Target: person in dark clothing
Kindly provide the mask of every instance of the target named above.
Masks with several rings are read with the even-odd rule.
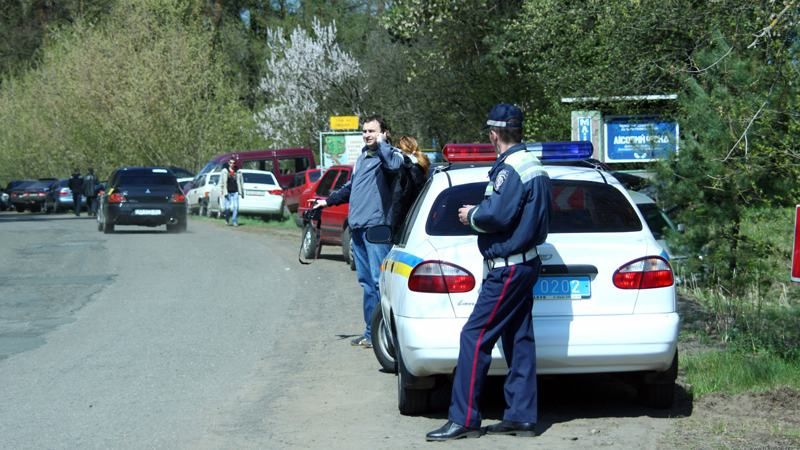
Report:
[[[96,190],[97,179],[93,171],[93,168],[88,168],[88,173],[83,178],[82,190],[83,194],[86,198],[87,209],[87,213],[89,216],[96,215],[96,199],[97,195]]]
[[[395,244],[399,242],[399,234],[408,212],[426,182],[430,165],[430,161],[420,149],[416,139],[410,136],[403,136],[399,138],[398,147],[403,153],[404,161],[399,170],[399,174],[394,185],[392,201],[391,222],[393,240]]]
[[[490,182],[479,205],[463,205],[458,212],[459,221],[478,234],[477,244],[486,268],[480,291],[473,309],[461,332],[457,367],[455,373],[447,424],[425,435],[428,441],[441,441],[492,434],[534,437],[538,413],[537,407],[536,353],[532,317],[533,291],[541,266],[537,247],[545,241],[549,231],[550,179],[536,155],[522,143],[523,113],[514,105],[502,103],[495,106],[489,114],[486,125],[489,129],[489,138],[499,156],[489,172]],[[482,428],[479,399],[483,383],[490,367],[492,349],[500,338],[509,370],[504,387],[506,405],[501,422]]]
[[[83,191],[83,180],[78,170],[77,169],[73,171],[72,177],[68,180],[68,186],[72,192],[73,202],[74,211],[76,216],[80,216],[81,204],[81,199]]]

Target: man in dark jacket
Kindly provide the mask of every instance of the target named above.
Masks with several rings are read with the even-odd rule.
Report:
[[[380,302],[379,283],[382,262],[391,249],[391,243],[373,243],[366,240],[367,228],[390,225],[393,180],[404,161],[401,151],[390,145],[388,141],[388,128],[382,116],[374,115],[364,119],[362,126],[362,133],[365,144],[360,155],[354,165],[351,179],[340,188],[330,194],[326,200],[316,200],[315,208],[336,205],[349,202],[348,223],[351,229],[352,245],[356,268],[357,277],[363,291],[363,307],[365,326],[364,333],[351,341],[351,345],[371,348],[371,320],[373,312]]]
[[[93,172],[93,168],[89,168],[87,175],[85,175],[83,179],[82,190],[83,194],[86,198],[87,210],[89,216],[96,215],[96,189],[97,179]]]
[[[72,192],[73,202],[74,211],[76,216],[80,216],[81,204],[81,198],[83,191],[83,180],[77,168],[73,173],[71,177],[68,182],[68,186]]]

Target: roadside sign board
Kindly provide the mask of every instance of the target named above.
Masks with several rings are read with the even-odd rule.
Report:
[[[795,218],[794,239],[792,255],[792,259],[791,280],[794,282],[800,282],[800,205],[796,205],[796,209]]]
[[[359,126],[358,116],[330,116],[329,120],[329,124],[330,130],[338,131],[345,130],[357,130]]]
[[[591,118],[589,117],[578,117],[578,129],[579,139],[577,140],[584,141],[591,141],[592,137]]]
[[[666,121],[651,117],[632,116],[608,118],[604,124],[605,148],[605,162],[645,162],[668,158],[670,154],[678,151],[679,128],[677,122]]]
[[[320,144],[321,166],[326,169],[334,165],[341,164],[354,164],[360,154],[364,144],[361,133],[347,132],[324,132],[320,134]]]

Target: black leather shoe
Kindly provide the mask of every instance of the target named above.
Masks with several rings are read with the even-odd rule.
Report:
[[[535,436],[535,423],[518,422],[502,420],[502,422],[486,427],[486,434],[505,435],[514,435],[522,437],[531,437]]]
[[[444,441],[465,438],[476,438],[481,436],[481,430],[477,428],[468,428],[448,420],[448,422],[440,428],[431,432],[427,433],[426,438],[427,441]]]

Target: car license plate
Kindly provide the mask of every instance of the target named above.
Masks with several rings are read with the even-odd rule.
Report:
[[[246,195],[258,196],[263,196],[265,195],[265,191],[261,190],[247,190],[246,193]]]
[[[591,284],[588,276],[561,276],[557,277],[541,276],[538,280],[533,289],[534,300],[573,299],[583,299],[590,298],[591,294]]]
[[[137,209],[132,213],[135,215],[150,216],[154,216],[161,215],[161,210],[157,209]]]

